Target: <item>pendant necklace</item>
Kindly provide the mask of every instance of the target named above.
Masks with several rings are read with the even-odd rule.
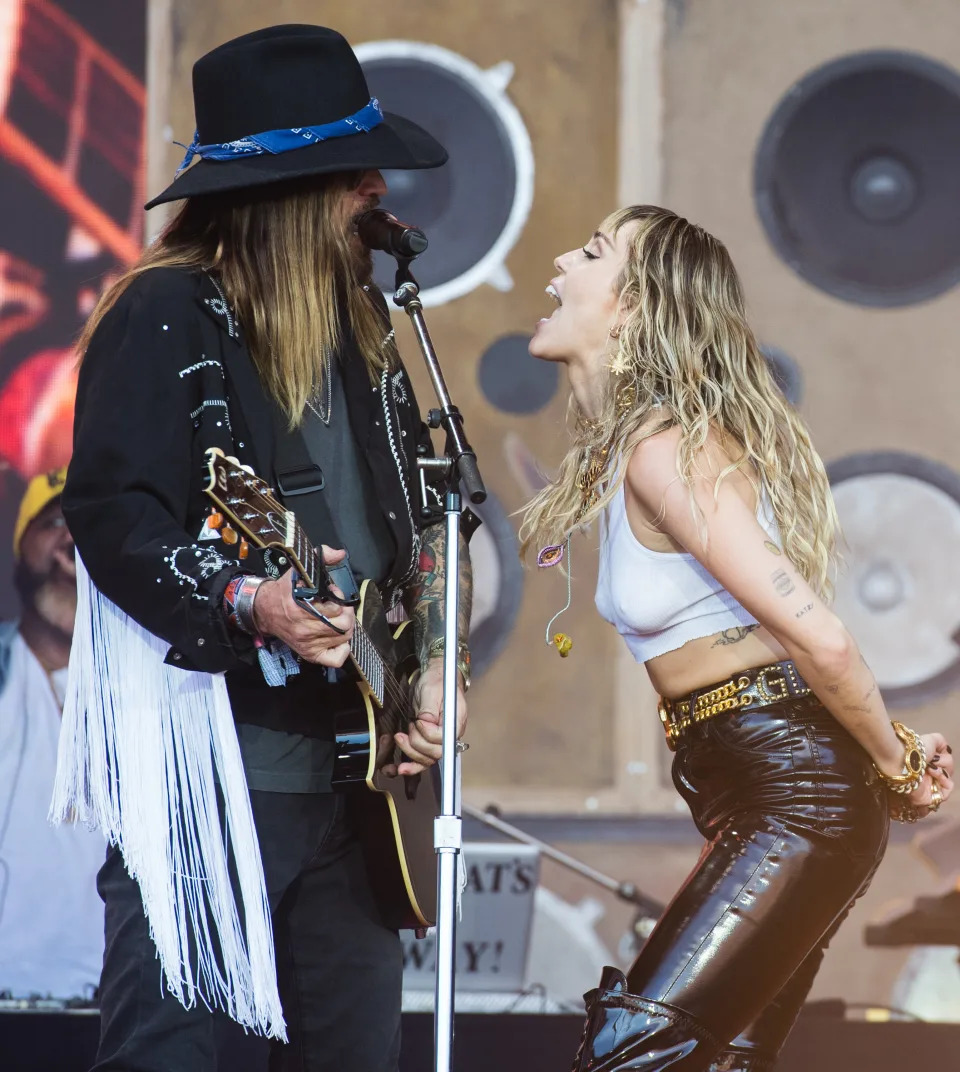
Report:
[[[563,544],[545,546],[539,552],[537,558],[538,568],[549,568],[559,565],[566,559],[567,598],[564,606],[548,622],[545,633],[545,642],[556,647],[560,656],[566,658],[572,649],[573,641],[569,635],[561,632],[551,635],[552,628],[557,619],[569,609],[572,603],[572,556],[571,543],[572,529],[577,527],[582,519],[598,500],[600,495],[598,483],[606,468],[609,447],[601,448],[591,462],[592,449],[588,448],[576,479],[576,484],[583,498],[575,516],[573,525]]]
[[[322,361],[321,372],[321,381],[319,385],[315,385],[311,396],[307,398],[306,404],[310,409],[322,422],[325,426],[329,426],[332,413],[332,383],[329,356],[329,350],[325,350]]]

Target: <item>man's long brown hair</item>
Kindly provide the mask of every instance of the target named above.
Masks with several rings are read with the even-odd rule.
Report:
[[[321,384],[324,352],[335,352],[347,327],[351,329],[374,383],[385,365],[392,363],[396,351],[384,320],[367,291],[369,260],[361,260],[351,246],[341,206],[342,194],[356,184],[357,173],[342,173],[250,191],[189,199],[133,267],[106,291],[79,336],[78,350],[81,360],[100,321],[131,283],[153,267],[182,267],[208,270],[213,273],[240,322],[262,383],[288,416],[292,427],[301,421],[306,402]]]

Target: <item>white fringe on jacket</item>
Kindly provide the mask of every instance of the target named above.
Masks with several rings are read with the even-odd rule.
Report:
[[[198,1003],[223,1008],[233,1019],[259,1033],[286,1040],[286,1029],[278,992],[271,920],[260,853],[236,732],[223,675],[184,671],[163,663],[169,646],[133,621],[97,589],[77,557],[78,604],[50,818],[54,823],[75,819],[100,829],[120,849],[129,874],[139,883],[149,927],[170,992],[188,1009]],[[238,908],[230,877],[230,860],[235,867],[242,912]],[[218,784],[224,800],[222,819],[217,799]]]

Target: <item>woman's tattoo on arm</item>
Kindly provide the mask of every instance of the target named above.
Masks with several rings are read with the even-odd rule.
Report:
[[[409,604],[420,661],[424,664],[431,646],[445,636],[444,613],[446,578],[446,564],[444,550],[445,527],[437,525],[429,528],[424,534],[420,555],[417,579],[408,591]],[[468,546],[461,536],[460,547],[460,583],[458,613],[458,633],[461,641],[468,641],[472,605],[472,574]]]
[[[720,633],[715,641],[710,647],[713,648],[720,646],[728,646],[738,643],[755,630],[759,628],[759,625],[755,624],[744,627],[736,627],[724,630]]]
[[[786,571],[781,569],[776,571],[770,576],[778,595],[783,598],[793,593],[797,588]]]

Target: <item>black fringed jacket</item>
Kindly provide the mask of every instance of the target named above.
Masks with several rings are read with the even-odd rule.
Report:
[[[131,617],[171,646],[166,661],[185,668],[217,673],[257,665],[252,641],[229,630],[220,607],[225,586],[239,572],[271,572],[269,561],[253,550],[241,567],[236,557],[238,546],[198,538],[212,503],[204,493],[207,448],[218,447],[274,484],[274,413],[260,386],[238,323],[213,278],[202,272],[159,267],[146,272],[129,287],[100,323],[81,365],[75,417],[74,452],[62,498],[64,514],[82,560],[98,589]],[[344,352],[341,366],[352,427],[361,450],[367,453],[379,501],[397,549],[385,589],[396,595],[411,579],[417,567],[421,522],[416,457],[419,444],[434,453],[403,365],[385,370],[374,388],[360,354]]]

